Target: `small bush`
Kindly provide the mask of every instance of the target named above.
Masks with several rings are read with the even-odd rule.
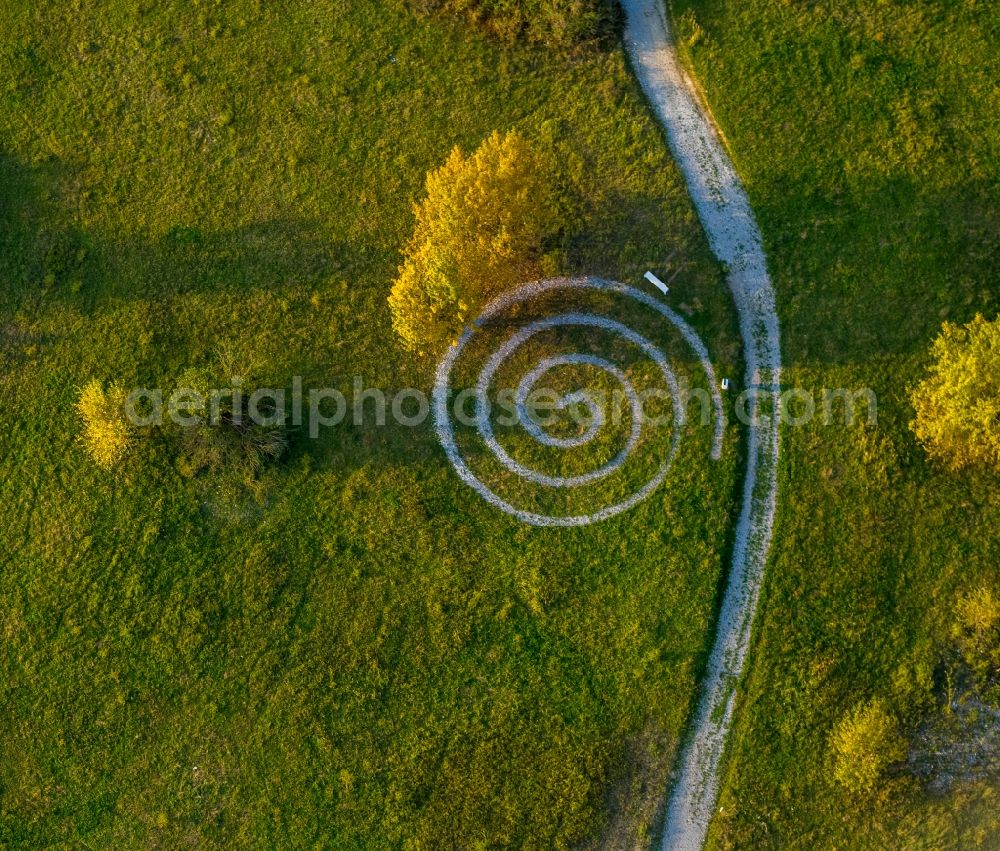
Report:
[[[178,387],[195,391],[205,404],[182,403],[176,407],[179,414],[194,419],[192,423],[179,426],[181,449],[178,466],[183,475],[192,477],[202,472],[230,474],[245,483],[250,483],[263,469],[267,462],[279,458],[288,446],[284,412],[277,409],[272,400],[265,400],[257,409],[258,417],[251,417],[248,394],[234,389],[229,381],[213,379],[213,374],[206,370],[191,369],[181,376]]]
[[[442,13],[460,14],[481,25],[505,41],[511,42],[521,39],[563,47],[585,42],[608,41],[615,36],[620,14],[617,4],[609,0],[411,0],[411,5],[419,12],[426,14]]]
[[[124,388],[116,381],[106,388],[101,381],[93,379],[80,390],[76,407],[83,421],[84,426],[80,441],[95,462],[105,468],[111,468],[127,454],[132,443],[136,428],[126,415],[125,406],[127,395]]]
[[[406,349],[413,351],[438,350],[454,342],[488,299],[519,283],[539,277],[548,268],[543,261],[543,243],[561,229],[561,218],[549,174],[538,155],[521,135],[512,131],[503,136],[495,132],[468,158],[456,146],[443,166],[427,175],[427,197],[415,207],[416,223],[414,233],[404,253],[404,262],[389,298],[394,328]]]
[[[847,791],[856,796],[866,796],[871,794],[890,765],[903,759],[906,754],[906,744],[899,732],[896,720],[886,709],[880,699],[857,707],[837,724],[831,739],[831,747],[834,759],[834,776]]]
[[[955,470],[975,464],[1000,470],[1000,317],[990,323],[978,314],[973,322],[961,327],[947,322],[932,347],[934,358],[929,375],[910,394],[917,418],[910,426],[930,457],[943,461]]]

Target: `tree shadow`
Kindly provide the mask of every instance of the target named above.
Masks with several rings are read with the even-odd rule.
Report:
[[[978,311],[991,318],[1000,312],[1000,292],[994,271],[1000,267],[1000,198],[987,180],[969,179],[952,186],[927,186],[907,176],[872,178],[864,193],[817,194],[794,202],[779,196],[760,203],[756,210],[764,232],[781,322],[785,365],[846,365],[868,363],[881,357],[918,355],[927,350],[943,321],[968,322]]]
[[[67,177],[68,169],[60,163],[52,161],[36,167],[28,167],[6,152],[0,152],[0,277],[5,285],[0,289],[0,307],[8,310],[36,308],[43,300],[65,294],[79,294],[90,267],[85,263],[89,250],[87,238],[74,223],[73,216],[60,196],[60,189]]]
[[[316,222],[287,219],[275,219],[247,224],[222,232],[205,232],[194,226],[175,225],[159,237],[99,235],[81,229],[69,199],[74,170],[54,160],[41,166],[27,166],[8,153],[0,152],[0,273],[5,281],[0,308],[38,310],[48,302],[67,302],[86,312],[108,299],[152,299],[199,292],[247,292],[254,289],[276,290],[295,282],[351,273],[368,268],[386,253],[365,244],[334,242],[324,236]]]
[[[151,243],[140,238],[117,241],[103,245],[102,259],[107,280],[116,282],[108,287],[107,295],[126,298],[138,291],[145,298],[204,292],[226,292],[234,295],[256,289],[278,290],[303,281],[314,281],[335,275],[350,275],[373,261],[377,252],[368,246],[331,241],[323,237],[316,223],[287,219],[275,219],[247,224],[224,232],[205,232],[190,226],[175,226]]]

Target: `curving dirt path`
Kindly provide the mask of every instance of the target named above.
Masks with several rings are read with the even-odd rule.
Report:
[[[720,763],[735,704],[737,683],[744,669],[775,516],[779,430],[772,412],[778,412],[780,357],[779,324],[760,233],[743,186],[676,53],[662,0],[621,0],[626,14],[626,45],[639,80],[665,130],[671,151],[681,170],[714,255],[725,264],[744,344],[745,386],[753,389],[748,405],[752,425],[748,428],[747,467],[727,584],[718,618],[717,628],[688,742],[683,749],[666,810],[662,847],[671,851],[701,851],[717,801]]]

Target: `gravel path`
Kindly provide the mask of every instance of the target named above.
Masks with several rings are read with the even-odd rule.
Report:
[[[699,851],[703,847],[718,796],[720,761],[732,719],[738,681],[745,667],[752,627],[773,528],[777,490],[778,428],[770,414],[778,410],[780,363],[779,326],[761,238],[743,186],[676,55],[662,0],[622,0],[627,19],[625,42],[639,80],[665,130],[670,148],[681,170],[715,256],[726,265],[744,344],[745,387],[755,389],[748,405],[753,425],[748,429],[748,457],[740,514],[734,537],[732,562],[696,715],[677,770],[667,809],[661,848],[676,851]]]

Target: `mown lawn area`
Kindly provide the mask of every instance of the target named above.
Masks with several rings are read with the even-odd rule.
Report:
[[[565,847],[612,831],[639,837],[650,829],[704,653],[734,503],[740,436],[731,428],[723,461],[708,462],[709,429],[690,430],[664,487],[630,513],[581,529],[527,527],[481,501],[451,470],[430,427],[340,425],[312,440],[296,431],[288,453],[247,489],[208,475],[183,476],[172,436],[153,431],[110,473],[95,467],[78,443],[77,390],[91,378],[170,390],[186,369],[228,359],[261,386],[351,387],[355,375],[372,387],[430,389],[434,363],[405,356],[392,337],[386,301],[425,176],[458,143],[468,152],[493,130],[517,127],[560,162],[560,187],[577,211],[563,248],[567,269],[637,283],[643,270],[685,261],[672,292],[711,349],[720,375],[738,375],[739,340],[721,273],[711,259],[678,175],[619,49],[505,46],[453,21],[418,18],[398,2],[18,2],[0,9],[0,723],[0,845],[23,847]],[[943,492],[985,501],[989,493],[958,479]],[[789,520],[783,553],[807,554]],[[987,558],[982,542],[968,539],[969,558]],[[886,512],[907,496],[904,490],[877,508]],[[941,523],[957,503],[941,497]]]
[[[732,0],[679,0],[671,4],[681,43],[725,135],[761,222],[779,300],[787,386],[871,388],[878,394],[878,423],[787,428],[783,438],[781,510],[752,669],[739,712],[712,848],[995,848],[1000,841],[997,775],[934,792],[897,770],[873,799],[851,800],[834,781],[827,741],[836,722],[858,702],[884,698],[911,734],[942,709],[943,670],[957,595],[975,587],[1000,588],[1000,497],[996,475],[981,471],[951,473],[929,464],[907,425],[914,415],[907,396],[927,365],[929,345],[944,320],[967,323],[978,311],[991,320],[1000,312],[1000,14],[995,4],[980,2],[736,2]]]

